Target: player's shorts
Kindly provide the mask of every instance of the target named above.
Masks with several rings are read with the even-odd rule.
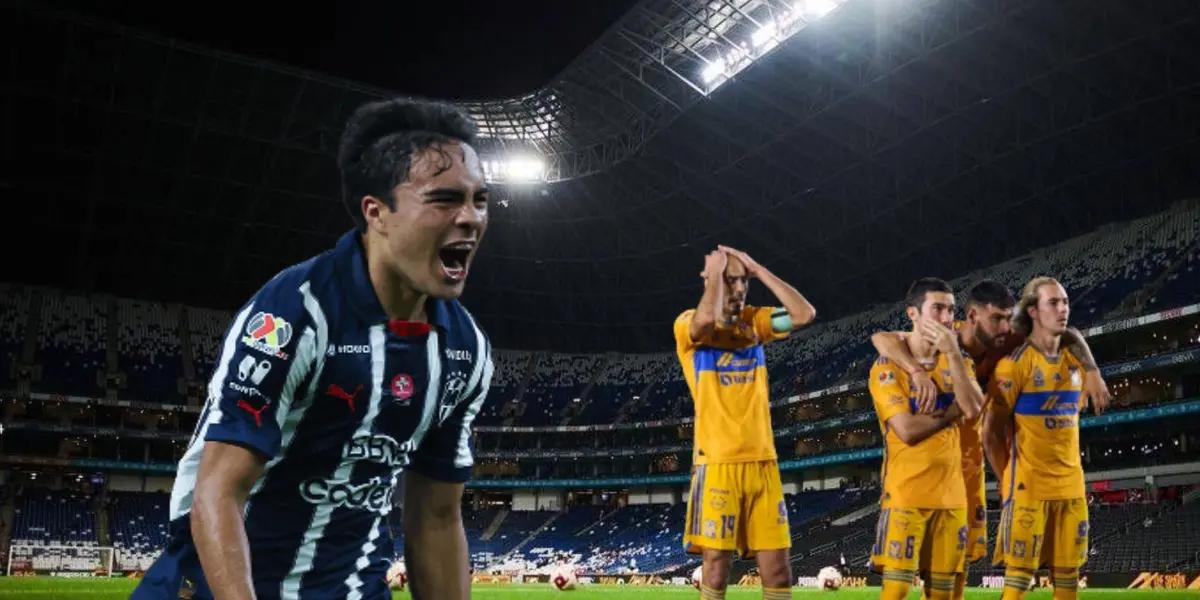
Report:
[[[1086,562],[1088,549],[1088,506],[1085,498],[1058,500],[1037,500],[1023,497],[1018,494],[1005,504],[998,530],[994,559],[995,566],[1010,566],[1032,571],[1044,568],[1077,569]]]
[[[889,507],[881,510],[871,557],[871,568],[879,573],[885,570],[947,574],[963,572],[967,541],[966,508],[928,509]]]
[[[983,469],[979,468],[976,472],[968,473],[964,472],[967,495],[967,546],[965,554],[966,563],[970,564],[987,557],[987,523],[986,492]]]
[[[756,462],[697,465],[693,473],[685,526],[684,547],[690,553],[699,553],[704,549],[738,551],[742,558],[750,558],[759,550],[790,549],[791,542],[787,507],[784,499],[777,461],[770,460]]]

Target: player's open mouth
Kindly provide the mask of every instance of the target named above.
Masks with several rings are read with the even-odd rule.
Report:
[[[442,247],[438,253],[443,272],[447,278],[456,282],[464,280],[468,271],[468,265],[473,250],[475,246],[474,242],[465,241],[448,244]]]

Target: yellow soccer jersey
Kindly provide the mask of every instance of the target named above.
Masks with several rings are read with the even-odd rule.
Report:
[[[675,321],[674,330],[678,357],[694,403],[695,411],[693,463],[697,465],[772,460],[776,458],[769,408],[769,391],[763,344],[787,337],[788,333],[774,332],[771,319],[774,309],[745,306],[736,327],[719,329],[706,339],[693,341],[689,330],[695,310],[684,311]]]
[[[1080,362],[1065,346],[1054,359],[1046,356],[1031,344],[1026,343],[998,363],[989,388],[990,401],[988,409],[999,422],[1011,420],[1013,431],[1013,455],[1010,459],[1001,491],[1005,498],[1011,499],[1016,492],[1037,500],[1056,500],[1085,497],[1085,491],[1079,444],[1079,423],[1083,370]]]
[[[910,386],[909,375],[894,363],[881,356],[871,369],[869,387],[884,439],[884,456],[882,478],[884,485],[883,507],[912,508],[965,508],[967,503],[963,475],[959,425],[947,427],[915,445],[905,444],[888,425],[887,420],[900,413],[917,413],[917,403]],[[937,409],[947,409],[954,400],[951,373],[947,356],[939,354],[936,364],[929,374],[939,389]],[[964,356],[969,376],[974,377],[972,360]]]

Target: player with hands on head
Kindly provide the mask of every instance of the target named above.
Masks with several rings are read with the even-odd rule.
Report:
[[[742,251],[721,245],[706,255],[701,276],[705,288],[696,307],[683,312],[675,321],[674,332],[678,357],[695,406],[694,464],[684,539],[686,551],[703,555],[701,598],[708,600],[724,598],[734,550],[744,559],[756,558],[762,579],[765,600],[790,599],[792,583],[788,552],[791,540],[770,419],[769,390],[763,345],[786,338],[792,330],[812,322],[816,311],[798,291]],[[751,280],[761,280],[783,308],[757,307],[745,304]]]

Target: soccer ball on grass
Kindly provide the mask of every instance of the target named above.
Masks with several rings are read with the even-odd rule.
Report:
[[[823,589],[829,591],[835,591],[839,589],[844,578],[839,570],[831,566],[827,566],[819,571],[817,578],[818,585]]]
[[[574,565],[558,565],[551,570],[550,575],[550,582],[558,591],[567,591],[574,590],[578,583]]]

